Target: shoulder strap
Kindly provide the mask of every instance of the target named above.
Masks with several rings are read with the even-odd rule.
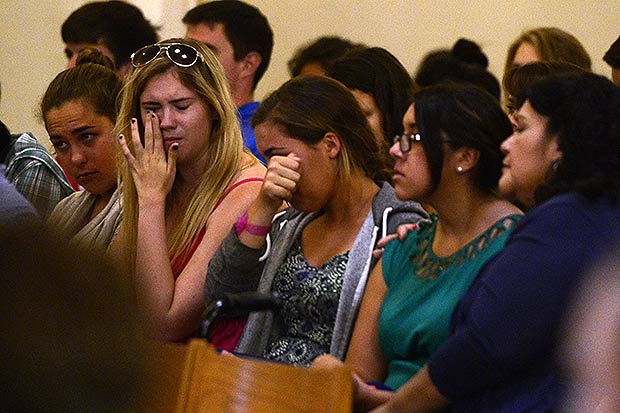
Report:
[[[215,208],[217,208],[225,198],[228,194],[241,185],[250,182],[261,182],[265,179],[261,177],[254,177],[250,178],[247,178],[239,181],[234,184],[228,188],[220,198],[216,204]]]

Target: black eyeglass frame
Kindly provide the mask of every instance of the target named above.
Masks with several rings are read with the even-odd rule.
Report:
[[[201,53],[197,49],[190,45],[182,43],[166,43],[164,44],[154,44],[142,47],[131,55],[130,60],[133,67],[136,68],[142,67],[152,62],[160,56],[164,52],[169,60],[179,67],[192,67],[199,59],[203,60]],[[191,59],[191,63],[184,63],[182,59],[180,62],[176,54],[171,54],[170,48],[174,46],[189,49],[184,52],[191,51],[195,56]],[[156,48],[157,50],[151,58],[143,62],[136,61],[142,56],[144,56],[145,52],[151,50]],[[183,51],[179,52],[183,54]]]
[[[392,140],[392,146],[398,142],[401,153],[406,153],[410,151],[412,147],[412,142],[420,143],[422,140],[422,135],[419,133],[402,133],[404,134],[395,135]],[[439,143],[452,143],[452,140],[448,139],[441,139]]]

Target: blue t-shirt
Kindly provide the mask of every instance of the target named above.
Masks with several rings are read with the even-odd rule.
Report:
[[[554,197],[527,213],[510,234],[504,249],[482,269],[454,311],[450,337],[430,358],[428,363],[429,375],[441,393],[452,402],[452,412],[545,412],[557,410],[565,387],[554,365],[554,352],[568,303],[585,270],[603,252],[607,249],[620,232],[620,206],[603,199],[590,201],[573,192]]]
[[[428,358],[448,337],[450,330],[450,321],[452,313],[457,303],[466,291],[482,266],[502,249],[510,231],[521,215],[510,215],[499,220],[461,249],[446,257],[436,256],[432,249],[437,223],[437,216],[433,214],[430,222],[420,222],[418,230],[411,232],[403,242],[394,241],[388,244],[383,255],[383,275],[388,289],[382,305],[379,321],[379,342],[383,353],[388,362],[388,373],[384,384],[393,389],[397,389],[410,379],[427,362]]]
[[[258,153],[254,131],[251,124],[253,116],[260,105],[260,102],[250,102],[238,108],[238,117],[245,146],[264,164],[266,164],[265,159]]]

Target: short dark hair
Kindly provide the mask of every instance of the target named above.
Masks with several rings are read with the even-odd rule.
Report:
[[[487,70],[488,60],[486,56],[482,51],[478,44],[468,39],[459,39],[451,49],[441,49],[428,53],[423,59],[414,77],[417,84],[421,87],[430,86],[445,81],[460,82],[464,82],[473,84],[484,89],[499,100],[501,91],[499,81]]]
[[[109,119],[112,123],[116,122],[118,111],[118,104],[117,100],[123,85],[121,80],[111,68],[111,61],[95,48],[87,48],[79,52],[77,65],[58,74],[49,85],[41,101],[41,117],[45,123],[46,115],[51,109],[60,107],[67,102],[77,100],[82,100],[92,106],[94,112]]]
[[[603,60],[610,66],[615,69],[620,69],[620,37],[613,43],[604,55]]]
[[[62,25],[61,32],[62,38],[65,43],[83,43],[96,44],[101,40],[114,55],[116,68],[118,69],[129,62],[131,54],[143,46],[152,44],[158,41],[157,29],[146,19],[140,9],[123,1],[114,0],[88,3],[75,10],[65,21]]]
[[[356,89],[373,97],[381,113],[383,124],[383,131],[388,145],[390,145],[394,136],[403,132],[402,119],[413,99],[416,88],[415,83],[399,60],[388,51],[378,47],[371,47],[352,50],[334,63],[328,75],[341,82],[350,89]]]
[[[255,88],[269,66],[273,45],[273,32],[266,17],[255,7],[238,0],[219,0],[206,3],[197,6],[187,12],[181,21],[187,25],[194,25],[202,23],[212,26],[219,23],[223,25],[225,35],[233,47],[235,60],[239,60],[245,57],[249,52],[258,52],[261,57],[261,62],[255,73],[253,81],[253,88]]]
[[[357,47],[363,47],[362,45],[356,44],[349,40],[338,36],[322,36],[302,46],[296,50],[292,58],[286,63],[291,77],[295,77],[300,75],[302,68],[306,65],[312,63],[318,63],[323,69],[325,73],[329,73],[334,62],[351,50]]]
[[[430,168],[433,190],[439,185],[443,163],[442,140],[449,139],[452,148],[468,147],[479,150],[480,155],[475,171],[474,182],[480,190],[494,192],[499,181],[504,156],[500,149],[501,142],[511,135],[512,128],[509,120],[494,97],[487,92],[473,85],[446,82],[422,89],[414,95],[415,118]]]
[[[297,139],[310,145],[318,142],[329,132],[336,134],[341,140],[340,172],[344,174],[357,166],[369,177],[374,180],[390,180],[389,167],[390,161],[387,155],[387,151],[377,139],[372,131],[364,114],[351,92],[339,82],[330,78],[319,76],[303,76],[290,79],[263,101],[252,119],[253,128],[266,122],[272,122],[293,138]]]
[[[536,192],[536,201],[539,203],[557,194],[574,191],[590,199],[606,197],[615,202],[620,198],[620,89],[605,77],[591,73],[575,74],[549,77],[533,85],[525,91],[519,102],[519,107],[527,100],[536,112],[548,119],[547,132],[557,137],[559,150],[563,155],[555,173]]]

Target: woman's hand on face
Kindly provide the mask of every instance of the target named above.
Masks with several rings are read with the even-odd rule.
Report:
[[[300,160],[295,154],[291,153],[286,156],[272,156],[269,161],[264,181],[259,195],[259,199],[264,208],[275,213],[279,210],[282,205],[283,201],[290,201],[297,188],[301,176],[300,171]]]
[[[144,144],[142,144],[138,127],[138,121],[134,118],[131,122],[131,138],[134,149],[134,155],[129,149],[123,135],[118,138],[124,155],[129,165],[139,199],[157,201],[164,201],[171,189],[175,178],[178,144],[171,145],[166,154],[157,116],[151,112],[146,115],[145,123]]]

